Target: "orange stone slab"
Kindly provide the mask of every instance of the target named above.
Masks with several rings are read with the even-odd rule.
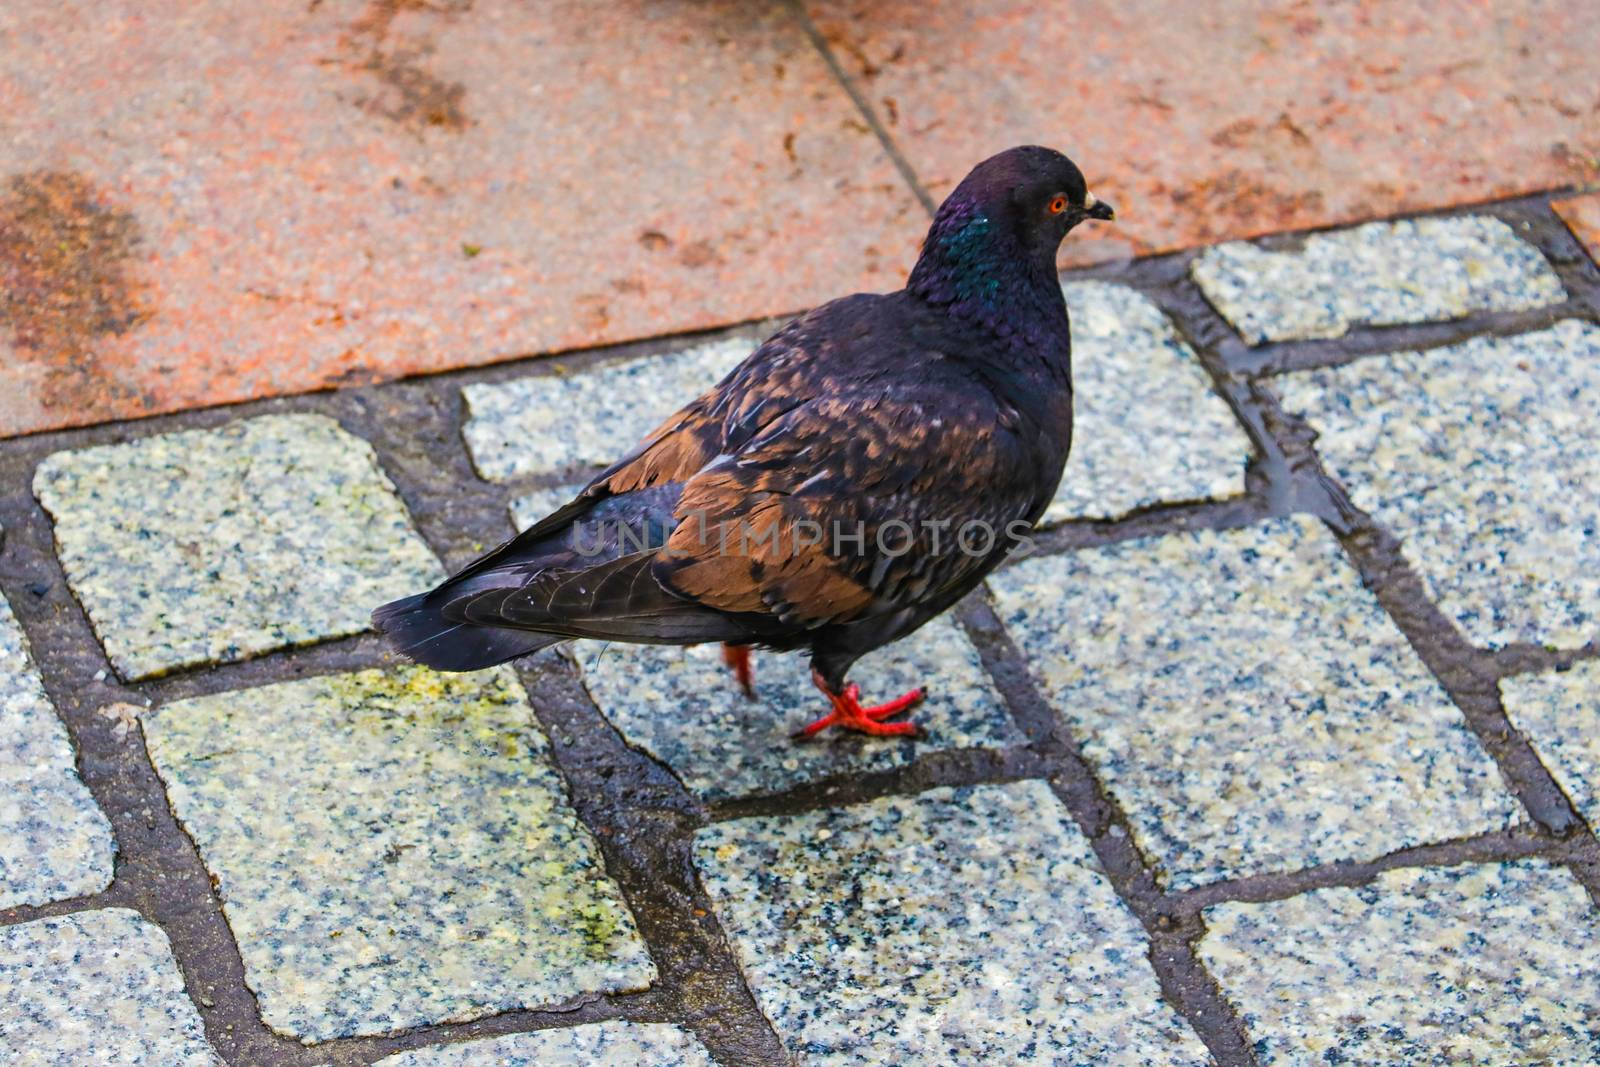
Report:
[[[1586,248],[1596,264],[1600,266],[1600,191],[1552,202],[1553,208]]]
[[[785,4],[454,0],[299,0],[289,3],[195,3],[189,0],[5,0],[0,22],[0,436],[329,386],[700,328],[801,308],[852,289],[900,285],[927,220]]]
[[[1061,147],[1084,166],[1094,190],[1117,206],[1120,223],[1066,244],[1069,263],[1146,253],[1292,228],[1321,226],[1568,185],[1600,176],[1600,4],[1592,0],[1398,0],[1338,3],[1199,0],[805,0],[809,10],[934,198],[947,193],[973,160],[1020,141]]]

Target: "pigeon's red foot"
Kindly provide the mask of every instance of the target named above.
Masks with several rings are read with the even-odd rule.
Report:
[[[832,693],[821,679],[814,675],[815,684],[828,698],[832,707],[830,714],[808,725],[793,735],[797,739],[809,738],[830,727],[838,727],[877,736],[909,736],[917,734],[919,728],[912,722],[889,723],[881,721],[911,708],[925,699],[925,689],[918,687],[893,700],[881,704],[864,707],[859,703],[859,687],[848,683],[840,693]]]
[[[756,693],[754,688],[752,660],[749,646],[724,643],[722,647],[723,662],[732,670],[737,682],[745,696],[752,700],[756,699]]]

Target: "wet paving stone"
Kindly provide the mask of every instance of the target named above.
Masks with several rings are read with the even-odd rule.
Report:
[[[690,790],[707,799],[776,793],[801,783],[842,774],[892,769],[936,750],[1005,747],[1024,743],[965,633],[948,618],[938,618],[904,640],[864,657],[849,677],[861,687],[863,701],[882,702],[922,684],[928,697],[908,714],[923,730],[917,739],[871,737],[834,729],[800,743],[790,735],[828,712],[827,702],[813,685],[805,655],[753,652],[757,700],[746,699],[721,661],[720,646],[713,644],[683,648],[582,642],[572,648],[585,685],[601,711],[631,744],[669,766]]]
[[[1455,319],[1475,312],[1522,310],[1561,302],[1566,296],[1558,277],[1534,246],[1521,240],[1506,223],[1489,217],[1472,216],[1371,223],[1346,230],[1308,236],[1295,251],[1273,251],[1241,241],[1210,247],[1195,260],[1190,272],[1209,300],[1250,343],[1336,337],[1356,326],[1378,326]]]
[[[1239,494],[1251,452],[1249,441],[1190,349],[1153,301],[1127,286],[1078,281],[1063,287],[1073,317],[1077,392],[1074,451],[1060,488],[1043,521],[1047,524],[1077,517],[1112,518],[1158,502],[1201,500]],[[754,349],[749,338],[716,343],[669,356],[643,359],[592,372],[464,387],[470,414],[464,433],[480,474],[492,480],[553,474],[581,466],[601,466],[618,459],[673,411],[712,385]],[[521,529],[571,497],[568,489],[537,490],[512,502],[513,519]]]
[[[1505,709],[1514,726],[1526,736],[1547,767],[1591,826],[1600,826],[1600,660],[1580,663],[1565,672],[1517,676],[1501,680],[1500,687]]]
[[[665,418],[714,384],[755,349],[756,339],[747,337],[721,340],[664,355],[642,358],[572,375],[544,375],[499,383],[466,385],[462,391],[469,413],[462,432],[474,465],[483,478],[494,481],[559,472],[577,467],[603,467],[624,456]]]
[[[412,1050],[378,1060],[374,1067],[525,1067],[705,1067],[713,1067],[713,1061],[695,1036],[684,1028],[668,1024],[643,1024],[620,1020]]]
[[[191,666],[240,660],[263,652],[363,632],[372,606],[442,579],[440,565],[412,527],[409,515],[368,444],[324,416],[297,414],[240,420],[213,430],[186,431],[54,454],[39,464],[33,491],[54,520],[57,547],[70,584],[118,674],[133,681]]]
[[[1072,319],[1075,400],[1073,449],[1062,482],[1043,520],[1046,524],[1076,517],[1116,517],[1155,503],[1202,500],[1240,494],[1251,444],[1193,353],[1155,303],[1129,287],[1097,282],[1077,282],[1063,286]]]
[[[888,797],[861,805],[794,816],[763,816],[709,826],[696,837],[696,862],[754,996],[791,1054],[808,1065],[943,1063],[1170,1065],[1208,1063],[1205,1048],[1161,998],[1140,926],[1101,875],[1089,846],[1044,782],[1032,781]]]
[[[1600,920],[1583,889],[1564,871],[1537,859],[1504,864],[1386,872],[1368,887],[1318,889],[1296,897],[1261,904],[1225,903],[1205,910],[1208,932],[1199,945],[1202,958],[1241,1013],[1263,1064],[1507,1065],[1600,1063]]]
[[[218,1067],[223,1062],[207,1044],[197,1011],[187,996],[165,933],[129,909],[105,909],[28,922],[0,930],[0,1060],[16,1067],[57,1067],[61,1065],[114,1064],[118,1067]]]
[[[184,700],[154,710],[142,718],[150,750],[175,812],[213,876],[263,1017],[274,1030],[309,1041],[471,1019],[505,1010],[555,1004],[585,993],[640,990],[652,984],[656,973],[629,912],[548,759],[548,744],[510,670],[447,676],[413,668],[320,677]]]
[[[1448,348],[1358,360],[1345,366],[1288,375],[1274,381],[1287,410],[1304,416],[1319,434],[1315,448],[1357,504],[1403,541],[1406,557],[1421,575],[1431,596],[1474,642],[1495,649],[1518,641],[1572,649],[1600,636],[1600,478],[1600,325],[1568,319],[1542,331],[1510,337],[1483,336]]]
[[[989,579],[999,613],[1038,682],[1130,819],[1138,843],[1170,887],[1185,888],[1224,878],[1382,855],[1398,848],[1505,826],[1520,814],[1498,774],[1454,708],[1319,522],[1301,517],[1228,532],[1204,531],[1025,561]]]
[[[110,825],[76,772],[74,752],[67,731],[51,706],[31,659],[25,637],[6,600],[0,596],[0,908],[39,904],[99,892],[111,884],[116,846]]]

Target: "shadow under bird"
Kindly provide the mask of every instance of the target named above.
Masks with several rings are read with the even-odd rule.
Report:
[[[910,721],[885,722],[923,699],[920,688],[877,706],[864,706],[846,674],[861,656],[911,633],[967,595],[1024,540],[1055,494],[1069,452],[1072,412],[1069,320],[1054,262],[1064,235],[1085,219],[1113,220],[1113,208],[1090,193],[1078,166],[1055,150],[1025,145],[979,163],[940,206],[905,288],[889,294],[855,294],[826,303],[782,327],[712,389],[680,409],[564,506],[430,591],[378,607],[373,622],[402,654],[438,670],[469,671],[499,664],[568,637],[679,645],[719,641],[746,694],[752,693],[749,649],[809,650],[814,682],[832,709],[797,737],[837,726],[877,735],[915,733]]]

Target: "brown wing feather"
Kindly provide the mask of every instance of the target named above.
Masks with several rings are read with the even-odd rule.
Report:
[[[845,622],[901,608],[988,569],[994,553],[967,553],[955,544],[955,532],[968,523],[983,521],[1001,535],[1012,520],[1032,521],[1042,508],[1039,482],[1028,469],[1029,457],[1001,413],[972,414],[931,422],[916,395],[887,391],[816,400],[789,412],[735,454],[725,455],[688,480],[674,515],[679,521],[654,572],[667,588],[710,607],[739,612],[765,611],[785,622],[806,626]],[[928,524],[946,523],[942,539]],[[999,536],[994,551],[1003,553],[1006,542]]]
[[[671,417],[646,438],[642,445],[594,481],[614,495],[670,482],[685,480],[712,460],[718,452],[720,427],[707,410],[715,401],[715,393],[702,397]]]
[[[809,318],[801,317],[778,331],[719,383],[664,421],[634,451],[598,476],[590,486],[618,494],[669,482],[687,481],[720,455],[737,449],[767,426],[829,385],[826,377],[818,374],[813,355],[804,348],[804,328]]]

